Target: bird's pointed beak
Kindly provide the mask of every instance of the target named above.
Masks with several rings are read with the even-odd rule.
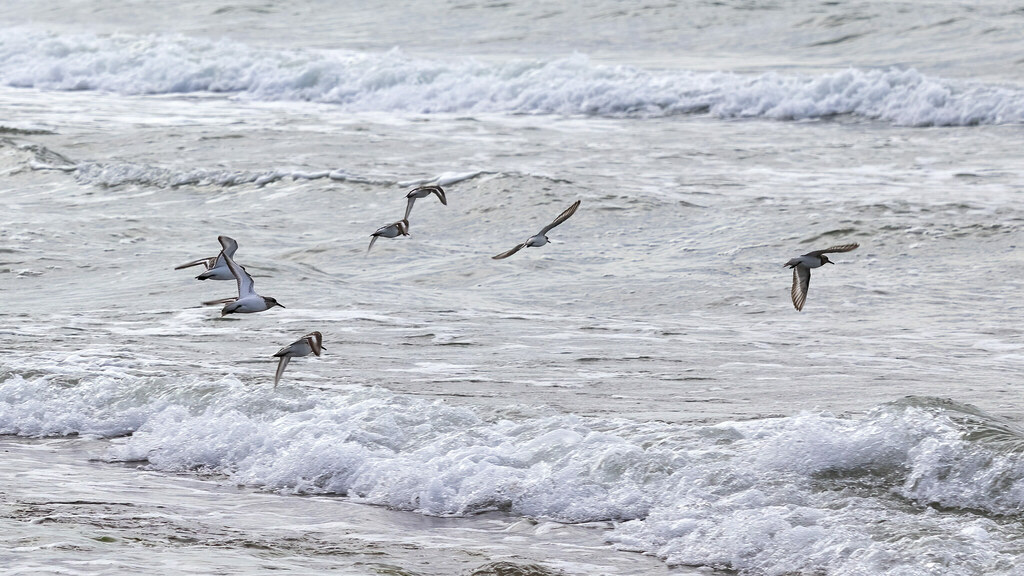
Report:
[[[277,306],[284,308],[286,308],[286,307],[279,303],[276,303]]]

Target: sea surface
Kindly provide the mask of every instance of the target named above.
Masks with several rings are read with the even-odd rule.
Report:
[[[427,576],[1024,575],[1024,163],[1024,9],[1011,2],[653,1],[226,1],[4,0],[0,41],[0,574],[319,574]],[[200,268],[173,268],[219,252],[218,235],[231,236],[258,292],[286,307],[229,317],[201,302],[238,295],[233,281],[196,281]],[[861,247],[814,271],[805,309],[793,310],[787,259],[814,250],[856,241]],[[447,206],[430,197],[414,203],[410,237],[382,238],[366,253],[371,233],[405,214],[405,192],[422,183],[443,185]],[[294,359],[274,389],[275,351],[314,329],[324,333],[324,355]],[[579,211],[549,234],[550,244],[491,260],[541,229],[577,199]]]

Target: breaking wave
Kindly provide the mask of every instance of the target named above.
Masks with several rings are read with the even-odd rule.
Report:
[[[708,566],[752,574],[829,573],[907,574],[920,567],[923,559],[938,558],[946,574],[991,574],[1013,565],[1024,504],[1024,430],[971,407],[931,398],[914,398],[878,407],[859,419],[818,413],[713,425],[675,424],[581,417],[565,414],[519,419],[488,419],[475,411],[359,386],[331,390],[255,387],[234,379],[181,381],[124,374],[106,361],[75,357],[61,363],[59,375],[3,371],[0,383],[0,433],[32,436],[80,434],[110,438],[109,461],[143,462],[157,471],[223,474],[236,482],[288,494],[339,494],[358,501],[434,515],[461,516],[494,510],[563,522],[611,522],[608,538],[618,546],[658,555],[673,564]]]
[[[1024,123],[1024,89],[930,77],[911,69],[848,69],[820,75],[654,70],[599,64],[580,54],[556,59],[485,62],[469,58],[437,60],[412,57],[397,49],[382,53],[335,50],[269,50],[229,41],[216,41],[177,36],[57,36],[19,28],[0,30],[0,82],[9,86],[54,90],[97,90],[128,94],[221,93],[260,100],[310,101],[334,104],[347,111],[386,111],[417,114],[456,113],[558,114],[621,117],[644,117],[683,114],[708,114],[721,118],[816,119],[847,115],[911,126],[957,126]]]

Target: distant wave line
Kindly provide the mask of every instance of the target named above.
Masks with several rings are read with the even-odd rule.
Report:
[[[445,186],[487,175],[500,174],[496,171],[476,170],[465,172],[445,172],[428,177],[405,181],[354,174],[342,169],[310,171],[278,169],[262,171],[213,170],[200,168],[184,171],[174,171],[166,168],[144,164],[126,163],[51,163],[31,159],[27,165],[32,170],[65,172],[73,174],[76,180],[83,184],[112,188],[128,185],[154,186],[160,188],[174,188],[182,186],[212,186],[229,187],[251,184],[258,188],[283,180],[313,180],[324,179],[381,186],[393,186],[408,187],[410,182],[435,184]]]
[[[824,119],[845,115],[909,126],[962,126],[1024,123],[1024,88],[929,77],[913,69],[847,69],[815,76],[773,72],[746,74],[681,70],[652,71],[630,66],[597,64],[581,53],[547,60],[512,60],[491,64],[468,58],[433,60],[412,57],[397,49],[379,53],[346,51],[257,49],[241,43],[174,36],[59,36],[18,28],[0,30],[0,82],[9,86],[64,91],[94,90],[134,95],[207,92],[257,100],[318,102],[336,105],[347,111],[381,111],[417,114],[474,113],[551,114],[615,117],[652,117],[702,113],[721,118],[762,118],[780,120]]]

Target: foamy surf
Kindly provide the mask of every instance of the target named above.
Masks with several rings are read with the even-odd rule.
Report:
[[[352,112],[381,111],[414,114],[460,114],[475,113],[580,115],[618,117],[641,117],[707,113],[718,118],[817,119],[845,115],[909,126],[962,126],[986,124],[1017,124],[1024,121],[1024,89],[930,77],[911,69],[849,69],[817,75],[771,73],[757,74],[660,70],[598,64],[581,54],[551,59],[486,62],[468,58],[432,60],[410,56],[398,49],[380,53],[333,50],[272,50],[224,40],[216,41],[176,36],[56,36],[19,27],[0,30],[0,81],[8,86],[52,90],[96,90],[136,95],[151,94],[222,93],[260,100],[309,101],[327,103]]]
[[[608,538],[622,547],[658,555],[670,563],[763,573],[804,572],[903,574],[922,555],[945,555],[949,550],[925,534],[942,531],[985,553],[947,557],[948,573],[979,573],[1002,562],[1019,530],[1000,517],[1013,518],[1024,510],[1024,472],[1018,450],[1006,449],[1008,436],[1019,445],[1024,434],[971,407],[924,398],[880,406],[859,419],[816,413],[705,426],[650,423],[559,415],[522,419],[488,418],[467,407],[454,407],[363,386],[327,391],[288,388],[278,393],[229,378],[213,382],[165,382],[135,377],[83,377],[71,388],[54,379],[10,374],[0,385],[0,433],[39,437],[81,434],[113,439],[104,459],[113,462],[143,462],[152,470],[223,475],[237,483],[285,494],[344,495],[354,501],[435,516],[463,517],[491,511],[565,523],[614,522]],[[981,428],[1000,430],[999,443],[977,433]],[[956,514],[936,513],[932,507],[956,509]]]

